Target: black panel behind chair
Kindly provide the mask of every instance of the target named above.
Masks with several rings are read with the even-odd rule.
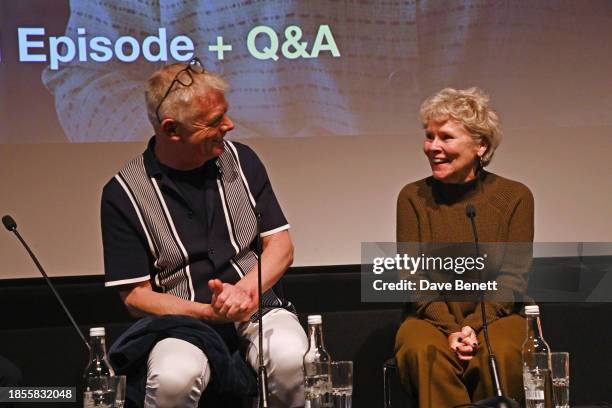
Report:
[[[335,360],[354,360],[354,379],[353,404],[354,408],[381,408],[389,400],[391,408],[417,407],[401,387],[395,364],[390,364],[384,369],[385,362],[393,354],[395,334],[401,321],[401,305],[384,303],[362,303],[360,297],[360,269],[358,265],[354,267],[315,267],[288,273],[284,278],[287,297],[296,303],[303,324],[307,314],[324,314],[325,342]],[[11,312],[5,313],[0,331],[0,349],[3,355],[22,369],[24,386],[78,386],[87,360],[86,351],[42,279],[0,281],[0,307]],[[612,314],[612,303],[590,303],[552,304],[545,303],[541,305],[543,333],[554,351],[569,351],[571,362],[571,396],[573,406],[598,403],[602,406],[611,406],[612,394],[607,373],[612,363],[612,330],[607,330]],[[109,345],[132,321],[119,297],[114,291],[103,288],[103,276],[55,278],[58,290],[84,331],[93,326],[106,326]],[[61,408],[75,406],[75,403],[57,404],[53,407]],[[383,388],[387,383],[389,391],[386,395]]]

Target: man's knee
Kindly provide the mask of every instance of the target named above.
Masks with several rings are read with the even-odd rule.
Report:
[[[264,327],[271,328],[271,335],[266,338],[270,343],[263,342],[267,350],[266,355],[266,361],[270,382],[270,389],[281,406],[303,406],[303,357],[307,350],[308,346],[306,335],[294,315],[281,311],[270,316],[268,322],[264,322]]]
[[[303,357],[307,350],[308,346],[308,342],[305,334],[296,317],[292,313],[282,310],[274,311],[264,322],[264,328],[267,332],[264,335],[264,349],[266,352],[268,361],[267,365],[269,374],[284,376],[302,372],[303,367]],[[253,340],[257,341],[255,337]]]
[[[291,407],[304,405],[303,395],[303,357],[308,348],[305,337],[302,331],[300,338],[300,332],[296,331],[295,336],[283,336],[284,340],[276,345],[272,344],[268,356],[267,366],[269,377],[270,391],[272,395],[272,406],[276,406]]]
[[[147,388],[152,388],[156,390],[158,394],[163,394],[169,396],[177,396],[188,393],[192,388],[200,383],[203,375],[203,368],[199,366],[199,370],[189,369],[184,366],[179,370],[160,370],[149,374],[147,382]]]
[[[283,345],[283,347],[273,351],[269,354],[270,364],[270,373],[275,375],[288,376],[294,377],[297,374],[301,373],[303,366],[303,357],[307,350],[307,348],[300,342],[296,342],[292,343],[287,343]]]
[[[181,340],[173,339],[172,342],[156,346],[150,357],[147,378],[147,400],[152,406],[161,407],[185,406],[196,405],[203,391],[206,387],[210,379],[210,369],[208,360],[202,351],[192,345]],[[169,350],[174,345],[180,346]]]

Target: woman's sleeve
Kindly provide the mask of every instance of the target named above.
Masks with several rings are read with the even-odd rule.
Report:
[[[460,327],[453,314],[451,314],[446,302],[436,301],[416,301],[408,304],[408,313],[416,317],[429,322],[447,335],[454,332],[460,331]],[[410,197],[409,191],[406,187],[400,192],[397,203],[397,217],[396,232],[397,242],[421,242],[418,213],[414,204]]]

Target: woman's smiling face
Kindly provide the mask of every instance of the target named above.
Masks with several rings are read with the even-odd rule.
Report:
[[[485,152],[487,147],[483,140],[476,139],[458,122],[452,119],[438,121],[429,120],[425,128],[425,137],[423,149],[429,161],[432,170],[432,174],[435,179],[446,183],[458,184],[467,182],[475,178],[480,158]]]

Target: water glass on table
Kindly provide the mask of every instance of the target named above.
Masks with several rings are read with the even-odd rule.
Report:
[[[126,376],[120,375],[122,376],[104,376],[88,378],[85,385],[88,391],[85,391],[84,396],[84,402],[83,406],[86,408],[123,408],[125,400]]]
[[[569,395],[569,384],[570,380],[569,365],[569,353],[565,352],[550,352],[551,364],[551,373],[554,403],[556,408],[570,408]]]
[[[353,366],[352,361],[337,361],[331,363],[332,395],[334,408],[351,408],[352,404],[352,388]]]
[[[114,383],[112,383],[113,388],[114,392],[114,403],[113,408],[124,408],[126,388],[126,375],[114,376]]]

